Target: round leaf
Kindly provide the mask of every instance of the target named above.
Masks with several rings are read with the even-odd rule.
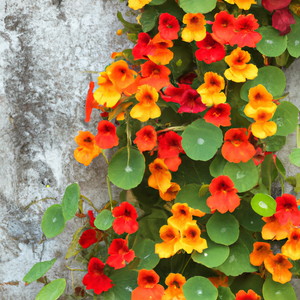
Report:
[[[271,26],[262,26],[257,29],[257,33],[258,32],[262,35],[262,39],[261,40],[256,46],[257,50],[264,55],[270,57],[275,57],[280,55],[284,52],[287,47],[287,39],[286,35],[282,36],[279,35],[279,31],[274,28]]]
[[[289,158],[290,162],[299,167],[300,167],[300,149],[298,148],[294,148],[292,152],[289,156]]]
[[[144,157],[139,151],[134,148],[130,148],[124,147],[117,152],[112,158],[109,164],[108,171],[108,176],[112,183],[121,188],[127,190],[136,187],[142,180],[144,174],[145,168],[145,162]]]
[[[78,202],[80,198],[80,189],[78,184],[77,183],[73,183],[66,188],[63,198],[62,203],[63,214],[65,219],[65,222],[73,218],[75,215],[77,211],[78,207]]]
[[[186,282],[183,286],[183,292],[186,299],[187,300],[216,300],[218,296],[218,292],[214,285],[210,282],[207,278],[199,276],[195,276],[186,281]]]
[[[211,240],[206,233],[201,233],[201,238],[204,238],[207,242],[208,248],[204,249],[202,253],[194,252],[196,253],[192,255],[192,259],[196,262],[204,265],[210,268],[212,268],[216,267],[220,265],[226,260],[229,255],[229,247],[224,245],[217,244],[212,241]]]
[[[209,170],[211,175],[216,178],[217,177],[221,175],[223,175],[223,170],[227,162],[221,154],[220,152],[215,158],[210,165]]]
[[[147,5],[158,5],[162,4],[166,2],[166,0],[153,0]]]
[[[213,124],[207,123],[202,119],[199,119],[189,125],[185,130],[182,135],[182,146],[184,150],[189,157],[194,160],[199,160],[206,161],[212,158],[216,152],[218,148],[222,145],[223,141],[223,135],[221,130]]]
[[[65,226],[65,222],[62,209],[62,205],[60,204],[56,204],[49,207],[44,214],[41,225],[41,227],[44,233],[47,238],[51,238],[59,234],[64,230]]]
[[[300,19],[299,17],[294,15],[294,18],[296,22],[295,24],[291,24],[291,31],[287,36],[287,49],[291,56],[298,58],[300,55]]]
[[[287,135],[292,133],[296,130],[298,122],[299,109],[294,105],[290,102],[286,101],[284,101],[280,103],[280,104],[277,108],[274,115],[272,119],[277,125],[277,131],[275,135],[283,136],[287,136]]]
[[[237,164],[228,162],[225,166],[224,169],[224,175],[226,175],[230,177],[234,184],[234,187],[240,192],[244,192],[249,190],[255,186],[258,182],[259,176],[258,171],[253,160],[252,159],[247,162],[248,163],[244,163],[242,162]]]
[[[235,294],[240,290],[249,291],[247,290],[251,289],[257,294],[261,296],[262,296],[262,288],[264,281],[259,275],[255,274],[249,274],[246,273],[238,277],[236,277],[232,284],[230,286],[231,291]]]
[[[210,208],[207,206],[206,201],[208,197],[207,196],[201,197],[199,197],[199,193],[201,186],[196,184],[189,184],[185,186],[178,192],[178,193],[176,197],[175,203],[187,203],[189,207],[190,207],[194,209],[198,209],[202,211],[203,212],[210,214],[211,212]]]
[[[55,280],[43,287],[43,288],[39,293],[35,299],[36,300],[57,300],[63,293],[66,287],[66,280],[64,279],[57,279]]]
[[[207,232],[210,239],[216,243],[224,245],[230,245],[236,242],[239,236],[239,224],[235,217],[229,213],[222,214],[216,211],[208,221],[207,224]]]
[[[110,228],[111,228],[112,224],[113,224],[114,218],[111,211],[110,211],[106,209],[104,210],[102,210],[97,216],[94,222],[94,224],[98,229],[102,230],[106,230]]]
[[[286,137],[284,136],[271,136],[266,138],[262,140],[267,144],[266,151],[271,152],[275,152],[281,149],[286,143]]]
[[[217,0],[207,0],[203,1],[187,0],[179,0],[179,6],[187,13],[200,13],[204,14],[209,12],[213,10],[216,6]]]
[[[236,299],[234,294],[232,293],[230,288],[228,287],[224,287],[220,285],[218,288],[218,299],[216,300],[234,300]]]
[[[276,211],[277,202],[269,195],[260,193],[258,193],[252,198],[251,202],[251,206],[254,211],[258,214],[264,217],[269,217],[273,215]]]
[[[292,286],[289,282],[284,284],[279,283],[273,281],[271,277],[267,278],[263,286],[263,295],[265,300],[288,300],[286,299],[293,300],[297,300],[297,298],[294,290]]]
[[[142,26],[142,28],[143,32],[147,32],[153,29],[156,23],[156,21],[159,15],[158,11],[153,7],[149,6],[146,6],[142,15],[139,21]]]
[[[266,88],[268,92],[272,94],[275,99],[281,96],[283,93],[285,89],[286,84],[286,80],[285,75],[282,70],[277,67],[271,66],[267,66],[265,67],[259,68],[258,72],[258,76],[253,80],[249,80],[242,86],[240,94],[241,98],[246,101],[249,101],[248,96],[250,88],[252,88],[260,84],[261,84]]]

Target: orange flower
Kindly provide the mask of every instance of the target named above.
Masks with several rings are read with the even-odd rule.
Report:
[[[155,88],[152,87],[147,85],[143,85],[138,88],[138,92],[135,96],[139,103],[134,106],[130,112],[130,116],[133,118],[137,119],[142,122],[145,122],[149,120],[149,118],[153,118],[151,119],[157,118],[161,115],[161,111],[159,107],[157,106],[155,102],[157,102],[158,98],[158,94],[155,89]]]
[[[173,214],[173,216],[168,219],[169,224],[170,224],[179,230],[182,230],[185,226],[187,222],[192,222],[192,218],[193,218],[191,211],[191,210],[186,203],[177,203],[175,204],[174,204],[171,210],[171,211]]]
[[[97,102],[101,105],[106,105],[106,107],[113,107],[118,101],[121,97],[121,90],[117,89],[113,83],[109,78],[106,72],[101,72],[99,77],[98,78],[98,83],[99,87],[94,93],[94,97]]]
[[[154,189],[158,189],[164,193],[171,187],[171,180],[172,176],[162,159],[156,158],[153,163],[149,164],[149,169],[151,173],[151,174],[148,180],[148,185]]]
[[[224,0],[227,2],[231,4],[235,4],[241,9],[245,10],[249,10],[251,6],[251,4],[256,4],[257,2],[253,0]]]
[[[172,225],[168,224],[161,227],[160,232],[160,236],[161,238],[164,242],[155,245],[155,253],[159,255],[160,258],[168,258],[172,256],[178,251],[183,248],[182,247],[180,242],[180,238],[181,236],[179,230],[172,226]]]
[[[180,186],[176,183],[172,182],[171,185],[171,187],[164,193],[161,191],[159,191],[160,196],[163,200],[167,201],[171,201],[175,199],[177,194],[180,190]]]
[[[220,93],[221,90],[225,88],[225,83],[224,78],[216,73],[212,72],[209,72],[205,73],[204,78],[205,83],[200,86],[197,90],[197,92],[201,95],[201,99],[203,103],[207,106],[218,105],[218,104],[226,102],[226,97],[224,93]]]
[[[265,267],[273,276],[272,277],[273,281],[279,282],[283,284],[288,282],[291,280],[292,274],[288,269],[292,268],[293,266],[291,262],[283,255],[278,253],[274,256],[273,254],[267,256],[264,261]]]
[[[246,105],[251,107],[254,111],[260,107],[267,107],[271,108],[271,111],[276,109],[276,105],[272,102],[273,98],[272,93],[271,95],[263,85],[260,84],[255,87],[251,88],[248,95],[249,100],[249,104]],[[246,112],[247,110],[244,112],[248,115]]]
[[[245,291],[241,290],[236,294],[236,296],[235,300],[260,300],[261,298],[260,296],[256,294],[253,290],[249,289],[247,294]]]
[[[196,216],[201,218],[202,217],[207,213],[202,212],[201,210],[197,209],[190,208],[190,210],[193,216]]]
[[[193,40],[198,41],[199,41],[203,40],[206,36],[206,30],[205,25],[206,23],[204,15],[200,13],[192,14],[193,13],[188,13],[186,14],[185,14],[182,22],[187,25],[186,26],[182,31],[181,36],[183,41],[188,42],[192,42]]]
[[[174,273],[170,273],[167,277],[165,281],[165,283],[168,287],[165,291],[163,296],[161,300],[186,300],[186,298],[184,296],[182,287],[186,281],[186,278],[180,274],[179,273],[175,274]]]
[[[195,221],[192,222],[188,222],[185,227],[182,233],[182,236],[180,241],[182,245],[182,247],[186,252],[190,254],[194,250],[195,250],[200,253],[202,253],[204,249],[208,248],[206,240],[200,237],[201,231]]]
[[[219,286],[228,287],[227,281],[228,283],[228,277],[221,273],[220,276],[221,277],[213,276],[215,277],[210,277],[208,278],[215,287],[218,288]]]
[[[270,122],[260,123],[256,122],[251,125],[251,130],[253,135],[258,138],[263,139],[269,136],[273,136],[276,133],[277,129],[277,125],[275,122],[271,121]]]
[[[251,57],[249,53],[249,52],[241,50],[242,49],[238,47],[238,48],[233,50],[230,55],[225,57],[225,61],[230,67],[230,68],[226,70],[224,74],[227,79],[236,82],[245,82],[247,78],[248,79],[254,79],[258,74],[258,68],[253,64],[246,64],[250,61]]]
[[[293,229],[292,229],[288,237],[288,241],[282,246],[281,251],[283,255],[285,255],[293,260],[299,260],[300,258],[300,229],[295,229],[297,228]]]
[[[287,238],[291,227],[290,226],[290,222],[284,225],[280,225],[279,221],[278,220],[275,216],[270,216],[272,217],[263,217],[262,220],[266,222],[262,229],[262,235],[263,239],[268,240],[274,239],[279,240],[281,240]]]
[[[255,242],[253,245],[254,250],[253,251],[250,255],[250,260],[251,264],[255,266],[259,266],[263,263],[265,258],[273,252],[270,250],[271,246],[269,243],[261,242]]]
[[[101,150],[96,144],[95,140],[95,136],[88,131],[84,132],[85,131],[79,131],[79,135],[75,137],[75,142],[80,146],[75,149],[74,154],[75,159],[80,163],[85,164],[83,165],[88,166],[94,158],[98,156],[101,152]]]
[[[128,2],[128,6],[134,10],[137,10],[142,8],[147,4],[151,2],[151,0],[129,0]]]

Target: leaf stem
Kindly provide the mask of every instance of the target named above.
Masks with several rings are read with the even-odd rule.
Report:
[[[106,179],[107,177],[107,184],[109,196],[110,201],[111,211],[113,210],[113,204],[112,195],[110,181],[109,177],[107,175]]]
[[[74,271],[80,271],[85,272],[88,270],[80,269],[74,269],[70,268],[67,264],[65,265],[69,270]]]
[[[97,209],[94,205],[88,198],[83,195],[80,195],[80,197],[81,197],[89,203],[91,207],[93,207],[97,212],[101,211]]]
[[[47,199],[58,200],[56,198],[48,197],[44,198],[43,198],[39,200],[36,200],[27,205],[24,209],[25,212],[30,206],[39,202],[42,201],[49,200]]]
[[[105,154],[104,150],[101,151],[103,152],[101,152],[103,156],[107,163],[108,164],[109,164],[108,160]]]
[[[192,257],[195,252],[195,249],[192,254],[190,256],[186,263],[181,272],[181,274],[183,274],[186,268]]]
[[[187,126],[183,126],[185,125],[181,126],[175,126],[166,128],[159,131],[157,131],[157,134],[164,132],[171,131],[171,130],[176,131],[184,131]]]

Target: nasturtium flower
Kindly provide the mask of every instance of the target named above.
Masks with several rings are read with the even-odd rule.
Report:
[[[191,210],[187,204],[185,203],[177,203],[173,205],[171,211],[173,214],[173,216],[168,219],[168,223],[179,230],[181,230],[185,228],[186,223],[191,222],[192,222],[193,214],[192,216]]]
[[[286,8],[279,9],[275,11],[272,17],[272,25],[275,29],[279,30],[280,36],[281,36],[288,34],[291,30],[290,24],[295,24],[296,22],[292,13],[290,12],[289,7],[284,7]]]
[[[176,183],[175,182],[171,182],[171,187],[169,187],[167,191],[164,193],[161,191],[159,191],[160,196],[163,200],[167,201],[171,201],[175,199],[177,194],[180,190],[180,186]]]
[[[175,132],[173,131],[169,131],[164,134],[160,136],[159,137],[159,142],[158,157],[161,158],[166,158],[178,156],[179,154],[183,152],[183,147],[182,149],[181,143],[182,137]]]
[[[285,225],[290,219],[291,223],[295,226],[298,226],[300,223],[300,212],[297,205],[297,201],[295,196],[288,194],[282,194],[284,195],[280,196],[275,199],[277,203],[276,212],[274,215],[278,220],[280,224],[281,225]]]
[[[223,214],[228,211],[233,212],[240,204],[240,199],[237,194],[238,190],[234,188],[234,184],[230,178],[226,175],[221,175],[213,179],[209,187],[209,190],[212,196],[207,199],[207,203],[208,207],[212,210],[217,210]]]
[[[292,228],[290,233],[288,237],[288,241],[282,246],[281,251],[282,254],[290,258],[295,261],[300,259],[300,229],[296,228]]]
[[[233,128],[228,130],[225,134],[224,139],[224,143],[221,150],[223,157],[230,162],[237,163],[243,162],[246,163],[255,155],[256,151],[254,147],[248,140],[246,133],[247,129],[245,128]]]
[[[162,159],[157,158],[150,164],[149,165],[149,169],[151,173],[150,177],[148,179],[148,185],[153,188],[159,190],[164,193],[171,187],[171,180],[172,176],[169,170]]]
[[[277,125],[275,122],[271,121],[269,122],[260,123],[258,122],[252,123],[251,128],[252,134],[256,137],[263,139],[269,136],[273,136],[277,131]]]
[[[140,130],[136,133],[136,137],[133,143],[136,144],[140,152],[149,151],[150,151],[155,147],[157,146],[157,134],[155,130],[151,125],[146,125],[148,126],[145,126]]]
[[[293,267],[292,263],[283,255],[279,253],[274,256],[273,254],[268,255],[265,259],[264,262],[265,267],[270,274],[271,272],[273,281],[278,282],[282,284],[284,284],[290,281],[292,276],[292,273],[288,270]]]
[[[235,82],[245,82],[247,78],[248,79],[254,79],[258,74],[258,68],[253,64],[246,64],[250,61],[251,57],[249,53],[249,52],[241,50],[241,48],[237,47],[239,48],[234,49],[229,56],[226,56],[225,61],[229,66],[230,68],[226,70],[225,71],[224,76],[229,80],[231,80]]]
[[[261,298],[261,296],[257,295],[253,290],[249,289],[247,293],[243,290],[240,290],[236,295],[236,296],[235,300],[260,300]]]
[[[262,35],[254,30],[258,29],[259,25],[257,21],[252,14],[247,14],[249,15],[239,15],[239,16],[236,20],[234,25],[235,35],[231,38],[230,43],[231,46],[236,45],[241,48],[246,46],[249,47],[255,48],[257,43],[262,39]]]
[[[89,262],[88,268],[88,272],[83,278],[83,283],[86,287],[87,290],[93,289],[94,293],[98,295],[102,293],[103,292],[108,291],[111,287],[112,289],[111,279],[103,273],[103,268],[104,270],[105,265],[100,259],[93,257],[92,257]]]
[[[250,255],[250,263],[255,266],[259,266],[263,263],[265,258],[269,255],[272,254],[271,246],[269,243],[261,242],[256,242],[253,244],[253,248],[254,248],[251,254]]]
[[[84,132],[85,131],[79,131],[79,135],[75,137],[75,142],[80,146],[76,148],[74,152],[74,156],[77,161],[87,166],[91,163],[91,161],[101,153],[101,149],[98,147],[96,143],[95,136],[88,131]]]
[[[159,276],[157,274],[154,270],[147,270],[143,269],[139,271],[138,278],[138,287],[132,291],[131,296],[131,300],[161,300],[162,297],[164,293],[164,287],[158,284],[159,280]]]
[[[215,20],[212,27],[213,34],[212,35],[215,40],[223,44],[229,44],[230,41],[235,34],[234,28],[235,22],[236,21],[233,15],[230,14],[226,11],[222,11],[215,15]]]
[[[134,10],[138,10],[142,8],[147,4],[151,2],[151,0],[129,0],[128,2],[128,6]]]
[[[182,31],[181,36],[183,41],[188,42],[192,42],[193,40],[198,41],[200,41],[204,39],[206,35],[206,30],[205,25],[206,23],[204,15],[200,13],[192,14],[194,13],[188,13],[186,14],[185,14],[182,22],[187,25],[186,26]]]
[[[105,120],[101,120],[103,121],[100,121],[97,128],[98,132],[95,138],[96,142],[97,145],[102,149],[106,149],[111,148],[118,145],[119,143],[119,139],[116,133],[116,127],[110,122]]]
[[[227,287],[228,287],[228,277],[222,273],[220,272],[221,273],[220,276],[216,276],[210,277],[208,278],[213,285],[217,288],[220,286]]]
[[[146,33],[142,32],[140,34],[139,32],[137,43],[132,50],[132,55],[134,56],[135,60],[140,59],[148,59],[148,55],[152,55],[154,54],[156,50],[154,45],[153,45],[151,37]]]
[[[88,210],[88,215],[90,219],[89,222],[90,226],[95,228],[94,222],[95,220],[95,216],[94,218],[93,211],[92,210]]]
[[[132,205],[128,202],[122,202],[121,204],[113,209],[112,214],[115,218],[113,222],[113,228],[116,233],[120,235],[124,233],[125,232],[129,234],[133,234],[134,233],[138,230],[139,226],[138,222],[136,221],[137,217],[137,213],[136,210],[133,205]]]
[[[98,83],[99,87],[94,93],[94,99],[101,105],[106,105],[106,107],[113,107],[118,101],[121,97],[121,95],[122,91],[114,85],[112,81],[109,78],[106,72],[101,72],[99,77],[98,78]]]
[[[208,33],[207,31],[206,36],[203,40],[197,42],[196,44],[199,49],[198,49],[195,53],[196,58],[200,61],[204,61],[205,63],[210,64],[214,62],[221,61],[225,56],[225,49],[223,45],[215,40],[213,38],[209,32]]]
[[[275,104],[272,102],[273,98],[272,94],[269,93],[265,87],[261,84],[258,85],[252,88],[250,88],[248,96],[250,106],[255,110],[259,108],[260,107],[272,107],[272,111],[275,107],[276,110],[276,104]]]
[[[160,236],[163,241],[162,243],[155,244],[155,253],[159,255],[160,258],[168,258],[174,255],[181,249],[182,249],[182,246],[180,242],[181,235],[179,230],[171,225],[172,224],[168,224],[161,227],[159,232]]]
[[[81,236],[79,240],[79,244],[85,249],[89,247],[93,244],[97,242],[97,240],[98,240],[96,236],[97,236],[97,232],[93,229],[89,229],[85,231],[84,231]]]
[[[231,120],[230,116],[231,110],[231,106],[227,103],[222,103],[211,107],[206,113],[204,117],[203,117],[207,123],[211,123],[218,127],[222,126],[226,127],[231,125]]]
[[[126,266],[126,262],[129,263],[134,259],[135,255],[134,251],[129,249],[127,245],[127,240],[121,239],[114,239],[108,249],[108,252],[109,256],[106,262],[108,265],[115,268],[115,270],[118,269],[122,268]]]
[[[249,10],[251,6],[251,4],[255,4],[258,3],[254,0],[224,0],[227,2],[231,4],[235,4],[240,8],[238,9]]]
[[[165,281],[165,283],[168,287],[165,291],[163,296],[161,300],[185,300],[186,298],[184,297],[183,290],[182,288],[186,281],[186,278],[182,275],[178,273],[177,274],[173,273],[170,273],[167,277]]]
[[[97,102],[94,98],[93,94],[93,90],[95,85],[93,81],[91,81],[89,85],[89,90],[87,95],[85,109],[85,113],[86,117],[85,118],[85,122],[89,122],[91,117],[92,109],[94,108],[98,108],[99,104]]]
[[[164,158],[163,160],[165,164],[170,171],[175,172],[177,171],[181,163],[182,162],[180,157],[179,156],[176,156],[172,157]]]
[[[266,222],[262,229],[262,236],[264,240],[281,240],[287,238],[291,228],[290,223],[290,222],[284,225],[280,225],[280,224],[277,218],[274,215],[270,217],[263,217],[262,220]]]
[[[286,7],[290,4],[291,0],[262,0],[262,4],[265,9],[267,9],[271,14],[273,11],[274,10],[281,9]]]
[[[205,213],[198,209],[195,209],[191,208],[191,212],[193,216],[196,216],[200,218],[204,216],[206,213]]]
[[[173,40],[178,38],[178,33],[180,29],[180,26],[178,21],[175,16],[168,14],[170,13],[162,13],[159,18],[159,24],[158,29],[162,38],[168,40]]]
[[[131,110],[130,112],[130,116],[135,119],[137,119],[142,122],[146,122],[147,121],[151,118],[153,119],[157,118],[161,115],[161,111],[159,107],[156,103],[158,100],[158,94],[156,90],[152,87],[148,85],[143,85],[138,88],[138,91],[135,96],[139,103],[134,106]]]
[[[191,222],[187,222],[182,232],[181,240],[180,241],[182,245],[182,247],[186,252],[190,254],[194,250],[195,250],[200,253],[202,253],[204,249],[208,248],[206,240],[200,237],[201,233],[201,231],[196,223],[196,220]]]

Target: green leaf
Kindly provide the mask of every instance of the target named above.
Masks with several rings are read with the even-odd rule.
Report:
[[[80,189],[78,184],[76,183],[72,183],[74,184],[69,185],[66,189],[63,197],[62,204],[63,213],[65,221],[66,222],[74,217],[77,211],[78,207],[78,202],[80,198]]]
[[[253,80],[249,80],[242,86],[240,94],[242,99],[246,101],[249,101],[248,97],[249,91],[252,88],[260,84],[261,84],[266,88],[268,92],[272,94],[274,99],[278,98],[282,95],[285,89],[286,84],[286,80],[285,75],[282,70],[277,67],[271,66],[265,66],[267,67],[263,67],[258,70],[258,76]]]
[[[207,278],[199,276],[194,276],[186,281],[186,282],[183,286],[183,292],[186,299],[187,300],[216,300],[218,296],[218,292],[214,285],[210,282]]]
[[[201,232],[201,238],[204,238],[207,242],[207,244],[208,248],[204,249],[202,253],[195,252],[192,256],[192,259],[196,262],[204,265],[210,268],[216,267],[220,265],[226,260],[229,255],[229,247],[224,245],[217,244],[212,241],[204,231],[202,234]]]
[[[253,274],[248,274],[246,273],[236,278],[230,286],[231,291],[235,294],[240,290],[249,291],[247,290],[251,289],[257,294],[261,296],[262,296],[262,288],[264,281],[259,275]]]
[[[300,173],[299,173],[295,176],[296,182],[296,186],[294,187],[294,191],[297,195],[300,191]]]
[[[292,152],[289,156],[289,158],[290,162],[299,167],[300,167],[300,149],[298,148],[294,148]]]
[[[269,217],[273,215],[276,211],[276,206],[277,206],[276,202],[271,196],[266,194],[258,193],[252,198],[251,202],[251,206],[254,211],[258,214],[264,217]]]
[[[143,32],[147,32],[151,31],[154,27],[156,23],[156,21],[159,15],[158,11],[152,6],[145,6],[144,11],[141,16],[140,20],[139,20],[142,26],[142,28]]]
[[[83,248],[79,249],[78,250],[78,246],[79,240],[81,236],[81,231],[86,227],[84,226],[78,229],[73,236],[73,239],[67,252],[65,259],[67,259],[78,254],[82,249]]]
[[[62,205],[60,204],[56,204],[49,207],[44,214],[41,225],[41,227],[44,233],[47,238],[51,238],[59,234],[64,230],[65,226],[65,222],[62,209]]]
[[[39,293],[35,299],[36,300],[57,300],[63,293],[66,287],[66,280],[64,279],[57,279],[55,280],[43,287],[43,288]]]
[[[297,298],[294,290],[292,286],[289,282],[284,284],[278,283],[279,282],[274,282],[270,276],[268,276],[263,286],[263,295],[265,300],[288,300],[286,299],[293,300],[297,300]]]
[[[126,267],[119,270],[114,271],[109,277],[113,281],[114,285],[113,287],[103,294],[103,300],[131,300],[131,293],[137,286],[137,280],[138,272],[137,272],[133,270],[129,270],[128,267]]]
[[[286,171],[284,166],[280,159],[277,156],[275,160],[276,162],[276,166],[278,171],[282,176],[285,180],[286,176]]]
[[[277,125],[277,131],[274,135],[285,136],[293,132],[296,130],[298,122],[299,109],[294,105],[290,102],[286,101],[284,101],[280,103],[280,104],[277,108],[274,115],[272,119]]]
[[[266,151],[270,152],[274,152],[278,151],[285,145],[286,141],[286,137],[284,136],[270,136],[272,137],[268,137],[262,140],[264,142],[267,144]]]
[[[216,178],[217,177],[221,175],[223,175],[223,171],[225,166],[227,162],[222,155],[221,152],[219,152],[210,165],[209,170],[211,175]]]
[[[55,263],[56,259],[56,258],[53,259],[49,261],[48,261],[36,263],[25,276],[23,279],[27,284],[29,284],[34,281],[42,277],[52,266]]]
[[[236,242],[239,236],[239,224],[235,217],[232,214],[228,213],[222,214],[217,211],[216,211],[208,221],[206,226],[207,232],[208,235],[213,242],[224,245],[230,245]]]
[[[291,56],[298,58],[300,55],[300,18],[294,14],[293,15],[296,22],[295,24],[291,24],[291,30],[289,34],[287,34],[287,48]]]
[[[260,33],[262,37],[261,41],[256,45],[256,47],[258,51],[266,56],[271,57],[275,57],[280,55],[284,52],[287,47],[287,37],[285,36],[281,36],[279,35],[279,31],[274,28],[271,26],[261,26],[263,27],[259,27],[256,31]]]
[[[200,13],[205,14],[213,10],[216,6],[217,0],[207,0],[203,1],[185,0],[179,0],[178,3],[181,8],[187,13]]]
[[[251,265],[250,262],[249,253],[248,249],[244,243],[242,241],[238,240],[236,243],[230,246],[230,253],[228,258],[227,259],[221,266],[217,267],[218,270],[224,273],[228,276],[237,276],[243,273],[248,272],[252,272],[250,273],[257,271],[257,268]]]
[[[212,158],[216,152],[218,148],[222,145],[223,141],[223,135],[221,129],[212,124],[206,123],[203,119],[199,119],[190,124],[185,130],[182,135],[182,146],[184,150],[189,157],[194,160],[199,160],[206,161]]]
[[[95,227],[96,227],[101,230],[108,230],[112,225],[115,218],[113,217],[112,212],[106,209],[104,209],[98,214],[94,222]]]
[[[218,296],[217,300],[235,300],[235,296],[231,291],[229,287],[227,287],[219,286],[218,289]]]
[[[166,2],[166,0],[153,0],[148,4],[151,5],[158,5],[162,4]]]
[[[269,191],[271,188],[271,184],[277,177],[278,176],[278,172],[273,159],[273,154],[270,154],[266,155],[261,165],[261,174],[262,182],[268,189]]]
[[[201,187],[200,185],[194,184],[188,184],[181,189],[176,196],[175,203],[186,203],[190,208],[202,210],[200,211],[210,214],[211,212],[210,208],[207,206],[206,201],[208,197],[208,196],[203,197],[199,197],[199,191]]]
[[[258,171],[253,160],[252,159],[247,162],[248,163],[244,163],[242,162],[237,164],[228,162],[225,166],[223,171],[224,175],[226,175],[230,177],[234,184],[234,187],[240,192],[244,192],[249,190],[255,186],[258,182],[259,176]]]
[[[118,11],[117,14],[117,16],[118,18],[125,28],[129,29],[132,32],[140,32],[142,29],[141,25],[133,23],[130,23],[126,21],[125,20],[122,15],[122,13]]]
[[[112,183],[121,188],[127,190],[136,187],[142,180],[144,174],[145,168],[145,163],[144,156],[140,152],[140,151],[132,147],[128,150],[127,146],[119,150],[112,158],[109,164],[108,171],[108,176]]]

